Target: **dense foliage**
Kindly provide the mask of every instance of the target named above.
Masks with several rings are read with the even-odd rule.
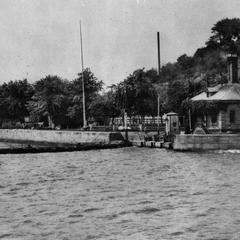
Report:
[[[14,81],[16,82],[10,81],[9,83],[5,83],[0,86],[0,119],[7,119],[17,121],[24,121],[24,117],[29,114],[26,105],[29,100],[30,100],[34,93],[34,90],[32,84],[31,86],[25,78],[24,80],[20,81]]]
[[[13,81],[4,84],[0,86],[0,120],[4,126],[6,122],[14,126],[18,123],[24,123],[25,118],[28,117],[32,123],[42,122],[44,126],[47,126],[51,128],[57,127],[57,126],[66,128],[71,127],[77,127],[81,126],[83,122],[82,109],[82,74],[78,74],[78,77],[72,81],[64,80],[57,76],[47,76],[33,84],[29,84],[27,80]],[[86,109],[88,118],[90,118],[91,106],[99,94],[99,92],[102,88],[103,82],[98,80],[90,70],[91,69],[85,69],[84,74],[84,80],[86,85],[85,89]]]
[[[32,120],[37,121],[43,120],[47,118],[49,125],[52,129],[56,125],[60,125],[66,121],[66,117],[67,109],[69,101],[67,88],[69,83],[63,80],[57,76],[48,76],[38,81],[34,85],[35,94],[32,97],[31,101],[29,101],[27,106]]]
[[[152,70],[146,71],[143,69],[138,69],[128,76],[124,81],[119,83],[116,87],[116,98],[120,109],[124,109],[130,116],[137,115],[141,116],[150,115],[156,115],[156,103],[157,99],[156,95],[156,91],[153,84],[153,80],[157,75],[156,71]]]

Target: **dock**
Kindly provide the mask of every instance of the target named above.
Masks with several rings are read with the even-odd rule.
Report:
[[[140,147],[155,148],[159,148],[172,149],[173,147],[173,146],[172,142],[155,141],[133,141],[132,144],[133,146]]]

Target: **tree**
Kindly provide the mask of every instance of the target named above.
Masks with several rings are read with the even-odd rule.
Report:
[[[27,102],[29,101],[34,93],[34,90],[31,84],[30,85],[26,79],[22,80],[14,81],[11,81],[0,86],[0,118],[13,121],[18,121],[23,122],[25,117],[29,115],[29,113],[26,107]]]
[[[113,91],[109,91],[102,95],[99,95],[91,104],[89,108],[89,115],[94,118],[95,121],[99,123],[97,124],[103,125],[111,123],[109,121],[111,117],[112,121],[115,119],[113,118],[119,116],[121,112],[120,111],[115,103],[114,97],[114,93]]]
[[[232,53],[240,53],[240,20],[239,18],[235,18],[231,19],[226,18],[219,21],[213,26],[211,30],[213,35],[211,36],[206,44],[208,46],[217,46],[227,52]]]
[[[77,78],[75,79],[71,82],[69,87],[70,91],[70,99],[71,103],[68,108],[67,113],[68,111],[67,116],[69,117],[71,125],[76,127],[80,125],[83,125],[83,104],[82,99],[83,101],[82,92],[82,73],[79,73]],[[103,85],[103,82],[97,79],[94,75],[89,68],[86,68],[83,73],[84,75],[84,84],[85,96],[86,114],[86,118],[90,117],[89,113],[90,107],[93,101],[97,98],[98,94],[102,89]]]
[[[185,54],[181,55],[179,58],[178,56],[177,62],[180,66],[183,71],[185,71],[191,69],[194,65],[194,61],[193,57],[188,56]]]
[[[181,74],[181,70],[179,64],[175,63],[168,63],[164,65],[163,65],[161,69],[161,81],[164,82],[171,82],[176,79],[179,74]]]
[[[57,125],[61,125],[66,123],[66,117],[68,102],[68,92],[67,90],[68,86],[68,82],[63,80],[57,76],[51,76],[49,75],[44,78],[38,81],[34,85],[35,93],[32,97],[31,101],[28,102],[28,108],[30,112],[31,118],[35,120],[39,120],[44,117],[46,117],[48,121],[48,126],[53,129]]]
[[[181,111],[181,105],[182,101],[186,99],[189,95],[189,82],[184,79],[177,79],[170,84],[168,91],[168,95],[169,103],[168,101],[169,106],[168,106],[170,110],[172,110],[178,113]]]
[[[146,71],[143,69],[138,69],[131,74],[122,82],[117,85],[116,96],[116,101],[120,109],[125,109],[129,115],[138,115],[142,116],[149,115],[155,115],[157,110],[157,94],[154,87],[152,83],[152,79],[148,76]]]

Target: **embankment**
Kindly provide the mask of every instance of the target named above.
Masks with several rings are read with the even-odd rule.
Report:
[[[225,150],[240,149],[240,134],[201,134],[203,135],[197,134],[178,134],[180,135],[176,135],[173,145],[173,149],[175,150],[184,151],[196,151],[215,150]]]
[[[85,150],[92,149],[107,148],[120,147],[128,145],[128,144],[124,139],[121,133],[117,132],[105,132],[71,131],[42,130],[36,130],[14,129],[0,129],[0,142],[10,143],[9,148],[0,149],[0,153],[17,152],[34,152],[57,151],[64,151]]]

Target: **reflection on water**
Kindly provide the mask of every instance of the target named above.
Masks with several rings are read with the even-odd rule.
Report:
[[[240,239],[240,161],[239,154],[225,152],[200,154],[173,152],[160,149],[134,148],[64,153],[54,153],[15,155],[0,155],[0,239],[53,239],[74,240],[80,239],[87,240],[98,239],[105,240],[116,239],[123,240],[206,239]]]

